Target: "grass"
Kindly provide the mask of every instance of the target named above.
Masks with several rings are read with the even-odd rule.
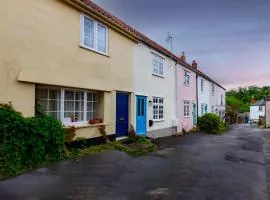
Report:
[[[156,145],[154,144],[149,140],[145,138],[139,138],[135,141],[133,141],[129,144],[125,144],[124,140],[123,143],[119,142],[114,142],[107,144],[100,145],[96,146],[92,146],[79,149],[69,149],[67,152],[66,158],[64,159],[75,159],[77,158],[95,154],[110,150],[116,150],[124,152],[132,157],[141,156],[154,151],[157,149]]]
[[[25,169],[17,173],[12,175],[13,177],[21,174],[29,172],[38,168],[40,168],[44,167],[64,161],[72,160],[74,159],[78,159],[86,156],[93,155],[110,150],[116,150],[124,152],[129,155],[133,157],[145,155],[156,150],[157,148],[158,147],[149,140],[145,138],[140,137],[134,140],[132,139],[131,143],[127,144],[126,144],[119,142],[113,142],[96,146],[92,146],[78,149],[66,149],[66,152],[62,159],[61,159],[57,161],[46,161],[42,164],[35,166],[32,168]],[[12,177],[10,176],[0,176],[0,180],[6,179]]]

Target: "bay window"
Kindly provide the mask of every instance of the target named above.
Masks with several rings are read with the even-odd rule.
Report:
[[[68,89],[58,88],[60,89],[50,88],[38,87],[36,90],[36,101],[45,111],[49,115],[53,116],[58,119],[62,121],[64,125],[72,125],[87,124],[89,120],[95,119],[99,117],[99,109],[100,95],[98,92],[78,90],[72,89]]]

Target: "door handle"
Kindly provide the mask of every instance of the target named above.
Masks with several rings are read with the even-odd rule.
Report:
[[[120,121],[124,121],[124,117],[120,117]]]

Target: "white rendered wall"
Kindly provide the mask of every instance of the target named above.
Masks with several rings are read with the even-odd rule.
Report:
[[[259,116],[263,116],[264,118],[265,114],[265,107],[264,105],[262,111],[259,111],[259,106],[250,106],[250,120],[254,120],[257,121],[259,120]]]
[[[176,125],[174,124],[176,120],[176,102],[175,75],[175,71],[176,63],[170,59],[158,52],[151,49],[147,46],[140,43],[134,46],[134,87],[135,95],[141,95],[147,97],[147,131],[157,130],[171,127]],[[152,101],[153,97],[164,97],[164,120],[159,121],[155,121],[152,127],[148,127],[148,121],[153,119],[153,105],[149,104],[149,100]],[[152,52],[164,58],[164,77],[159,77],[152,74],[153,67],[152,62],[153,57]],[[136,112],[135,115],[133,124],[136,131]],[[136,109],[136,101],[135,103],[135,111]]]
[[[198,116],[202,116],[201,111],[201,106],[202,104],[207,105],[207,111],[208,113],[211,112],[211,108],[212,110],[210,103],[210,86],[211,86],[208,80],[207,80],[200,76],[198,76],[197,80],[198,90],[197,88],[198,96]],[[202,78],[204,81],[204,88],[202,92],[201,90],[201,82]]]
[[[210,112],[220,115],[219,114],[220,111],[223,112],[225,111],[225,106],[226,102],[225,98],[226,92],[224,89],[219,86],[215,84],[214,85],[214,94],[212,91],[212,83],[210,82],[209,92],[210,98],[210,108],[211,106]],[[214,112],[211,111],[214,109]]]

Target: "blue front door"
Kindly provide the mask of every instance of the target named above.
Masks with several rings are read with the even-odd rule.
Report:
[[[121,92],[117,92],[116,99],[116,137],[128,136],[129,122],[129,94],[127,93]]]
[[[146,126],[147,122],[146,117],[146,102],[147,98],[144,96],[136,96],[136,133],[141,134],[145,134],[146,132]]]

